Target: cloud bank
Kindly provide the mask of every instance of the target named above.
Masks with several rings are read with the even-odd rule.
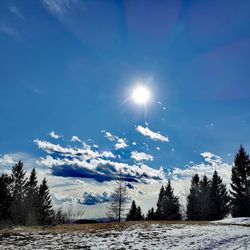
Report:
[[[36,139],[35,142],[40,149],[47,153],[46,156],[41,158],[39,162],[43,165],[51,169],[53,175],[67,177],[74,177],[89,178],[100,182],[116,180],[121,171],[125,180],[129,182],[139,182],[148,183],[152,180],[164,180],[164,175],[163,171],[154,169],[144,164],[130,164],[126,162],[122,162],[122,159],[115,155],[110,151],[106,151],[100,152],[85,143],[83,144],[82,148],[69,146],[65,147],[49,142]],[[133,156],[138,158],[152,159],[152,156],[134,153]]]

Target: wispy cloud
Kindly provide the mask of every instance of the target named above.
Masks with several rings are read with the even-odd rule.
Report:
[[[154,132],[147,127],[143,127],[140,125],[136,127],[136,130],[143,135],[148,137],[153,140],[156,141],[168,142],[169,140],[170,139],[166,136],[161,135],[159,132]]]
[[[213,123],[208,123],[210,124],[206,124],[205,127],[208,128],[212,128],[216,125]]]
[[[12,4],[9,4],[8,7],[10,12],[12,13],[19,18],[23,20],[25,20],[24,16],[23,15],[18,7]]]
[[[55,133],[55,131],[51,131],[49,134],[52,138],[57,139],[59,139],[63,137],[63,136]]]
[[[16,163],[16,162],[13,157],[7,154],[6,154],[2,156],[0,154],[0,166],[12,165]]]
[[[147,154],[143,152],[132,151],[131,154],[131,158],[135,160],[136,161],[141,161],[146,160],[153,161],[153,159],[154,159],[152,155]]]
[[[81,142],[81,139],[77,136],[72,136],[71,141],[74,142]]]
[[[63,18],[75,5],[78,1],[79,0],[43,0],[43,3],[46,9],[53,15],[59,18]]]
[[[17,31],[9,26],[5,24],[0,24],[0,32],[4,33],[4,34],[13,38],[18,39],[19,37],[19,35]]]

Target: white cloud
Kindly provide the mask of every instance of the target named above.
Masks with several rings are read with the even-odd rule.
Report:
[[[184,207],[186,203],[186,198],[189,193],[191,180],[192,176],[197,173],[201,179],[205,174],[209,178],[211,178],[215,169],[221,177],[223,181],[227,186],[228,189],[230,189],[231,177],[231,171],[232,165],[230,164],[224,163],[220,157],[209,152],[205,152],[200,154],[204,157],[204,161],[198,164],[194,164],[192,161],[187,167],[183,168],[176,167],[167,174],[168,178],[171,178],[175,193],[177,195],[180,197],[180,202]]]
[[[52,131],[49,133],[50,137],[51,137],[55,139],[59,139],[63,137],[62,135],[59,135],[54,132],[56,131]]]
[[[81,142],[81,139],[77,136],[72,136],[71,141],[74,142]]]
[[[115,158],[115,156],[112,152],[108,151],[102,151],[104,152],[100,153],[100,157],[111,158]]]
[[[114,135],[107,131],[103,130],[100,132],[105,133],[105,137],[110,141],[116,141],[116,144],[114,146],[115,150],[117,150],[128,147],[128,146],[125,141],[126,140],[122,138],[118,138],[120,137]]]
[[[42,141],[37,139],[33,141],[38,145],[38,147],[41,149],[45,151],[50,154],[56,153],[62,156],[69,157],[76,157],[85,160],[87,160],[99,157],[100,156],[98,152],[91,150],[90,146],[86,144],[83,145],[83,148],[81,148],[63,147],[58,144],[54,144],[46,141]]]
[[[132,158],[137,161],[141,161],[146,160],[153,161],[153,159],[154,159],[152,155],[147,154],[143,152],[132,151],[131,154],[131,158]]]
[[[100,158],[93,159],[88,162],[84,160],[75,158],[71,159],[67,158],[60,159],[58,158],[54,158],[50,156],[46,156],[46,158],[41,158],[40,163],[48,167],[53,169],[55,175],[72,177],[91,178],[98,181],[109,181],[117,178],[121,171],[125,179],[127,178],[131,181],[134,181],[148,183],[152,180],[162,180],[164,177],[164,173],[160,170],[153,169],[148,166],[144,164],[140,165],[130,165],[126,163],[114,162],[116,161],[102,159]],[[72,176],[69,174],[72,172]]]
[[[53,192],[51,192],[51,197],[54,205],[61,205],[66,202],[73,203],[73,202],[77,202],[77,199],[76,198],[69,195],[63,195]]]
[[[110,141],[115,141],[119,139],[118,137],[113,135],[109,132],[104,131],[105,135],[106,138]]]
[[[30,154],[25,152],[15,152],[13,153],[9,153],[4,155],[0,155],[0,169],[2,165],[3,166],[7,168],[9,170],[19,161],[21,160],[23,162],[25,170],[29,170],[35,167],[40,167],[39,163],[36,161],[39,159]]]
[[[121,138],[120,137],[114,147],[116,151],[117,150],[122,149],[122,148],[126,148],[128,146],[125,141],[125,140]]]
[[[0,164],[1,166],[12,165],[16,163],[16,162],[13,157],[7,154],[6,154],[2,156],[0,156]]]
[[[106,192],[101,193],[103,194],[91,192],[84,192],[83,195],[84,196],[77,201],[81,204],[90,205],[96,205],[98,203],[105,203],[110,201],[111,200],[111,196]]]
[[[147,127],[143,127],[140,125],[136,127],[136,130],[143,135],[148,137],[153,140],[156,141],[168,142],[169,140],[170,139],[166,136],[161,135],[158,131],[158,133],[154,132]]]
[[[160,147],[156,147],[156,148],[159,152],[160,148]]]
[[[137,142],[132,142],[132,146],[133,144],[135,147],[136,143]]]

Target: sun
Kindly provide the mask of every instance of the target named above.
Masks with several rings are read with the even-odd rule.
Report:
[[[134,101],[139,104],[146,104],[150,99],[150,91],[146,88],[142,86],[140,86],[136,87],[133,91],[132,96]]]

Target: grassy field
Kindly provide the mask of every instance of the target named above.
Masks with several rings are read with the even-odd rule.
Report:
[[[164,224],[168,225],[173,224],[198,225],[204,225],[210,223],[207,221],[132,221],[128,222],[123,222],[117,223],[119,222],[103,223],[81,224],[61,224],[54,226],[31,226],[27,227],[25,226],[7,227],[0,229],[0,233],[11,233],[32,232],[36,232],[45,231],[49,233],[54,233],[56,232],[61,233],[65,232],[84,231],[88,231],[111,230],[115,230],[122,231],[132,226],[138,225],[138,226],[146,228],[154,224]]]

